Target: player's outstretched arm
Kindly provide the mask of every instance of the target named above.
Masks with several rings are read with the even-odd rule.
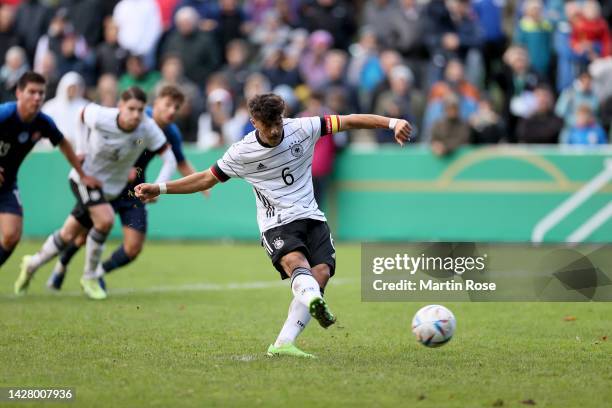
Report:
[[[135,187],[135,196],[145,203],[152,201],[162,193],[173,194],[188,194],[211,189],[218,181],[213,175],[209,168],[207,170],[200,172],[163,184],[155,184],[143,183]],[[165,189],[165,191],[160,190]]]
[[[189,160],[185,159],[177,164],[177,168],[180,174],[185,177],[190,175],[196,173],[196,170],[192,164]],[[208,198],[210,196],[210,192],[207,190],[201,191],[204,196]]]
[[[74,151],[69,141],[65,138],[59,142],[59,148],[62,153],[78,174],[80,178],[82,183],[89,187],[94,188],[102,188],[102,183],[94,177],[86,175],[82,169],[81,165],[81,161]]]
[[[405,142],[409,141],[412,131],[412,127],[410,123],[403,119],[398,119],[370,114],[353,114],[340,116],[339,131],[353,129],[365,129],[388,128],[393,130],[395,139],[402,147]]]

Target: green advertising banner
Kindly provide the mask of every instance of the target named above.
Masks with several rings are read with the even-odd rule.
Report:
[[[337,158],[336,169],[324,207],[336,239],[359,241],[465,241],[490,242],[612,242],[612,148],[525,147],[519,145],[462,149],[451,157],[437,158],[425,147],[382,147],[370,150],[347,149]],[[232,180],[214,188],[208,200],[200,194],[188,196],[164,196],[160,202],[148,207],[150,237],[154,239],[222,239],[257,240],[259,236],[255,216],[255,198],[250,188],[243,180]],[[19,183],[25,211],[25,236],[42,237],[59,227],[75,203],[67,183],[68,166],[58,152],[37,152],[30,155],[22,167]],[[208,168],[223,151],[201,152],[190,149],[186,154],[198,169]],[[159,168],[159,160],[155,160],[148,172],[149,179],[154,178]],[[114,234],[121,233],[116,226]]]
[[[612,238],[612,150],[608,147],[602,150],[511,146],[495,146],[476,149],[467,148],[450,157],[440,158],[433,156],[427,148],[409,150],[383,149],[375,151],[352,152],[338,160],[335,197],[330,201],[331,217],[338,237],[362,241],[395,241],[399,240],[509,242],[560,242],[571,241],[610,242]]]

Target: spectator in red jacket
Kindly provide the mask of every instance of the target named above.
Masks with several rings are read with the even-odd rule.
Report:
[[[582,12],[572,21],[571,46],[574,52],[590,61],[600,57],[605,57],[611,55],[612,51],[612,47],[609,28],[606,20],[601,17],[601,8],[598,2],[593,0],[587,0],[582,7]]]

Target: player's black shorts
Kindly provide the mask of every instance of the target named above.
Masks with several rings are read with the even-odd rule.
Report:
[[[134,196],[130,195],[126,188],[120,196],[110,202],[115,212],[119,215],[122,225],[132,228],[144,234],[147,232],[147,213],[145,204]],[[77,198],[77,203],[73,209],[72,214],[83,227],[87,229],[93,228],[93,223],[88,212],[87,207],[93,205],[105,203],[106,200],[98,202],[94,204],[87,205],[81,203],[79,188],[83,191],[83,187],[79,187],[76,183],[71,180],[71,187]],[[75,194],[75,187],[77,191]]]
[[[19,191],[16,184],[12,187],[0,192],[0,213],[9,213],[14,214],[19,216],[23,216],[23,211],[19,194]]]
[[[282,279],[288,278],[280,263],[281,258],[288,253],[295,251],[302,252],[312,267],[321,264],[327,264],[330,268],[330,276],[334,276],[336,263],[335,256],[335,249],[329,228],[326,222],[312,219],[302,219],[265,231],[262,236],[262,245],[266,250],[271,259],[274,266],[280,274]]]
[[[103,204],[107,202],[101,189],[97,188],[90,188],[84,185],[75,182],[74,180],[70,179],[69,181],[71,190],[77,201],[71,213],[77,220],[82,225],[87,228],[89,228],[93,225],[89,215],[88,207]]]

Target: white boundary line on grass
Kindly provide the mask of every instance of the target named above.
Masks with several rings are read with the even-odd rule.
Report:
[[[234,282],[222,284],[204,282],[180,285],[159,286],[144,288],[109,288],[109,297],[138,294],[156,294],[178,292],[222,291],[245,290],[279,288],[287,286],[285,281],[263,281],[241,282]],[[49,290],[45,292],[30,295],[35,297],[46,296],[84,296],[83,292],[79,291],[58,291],[56,292]],[[335,278],[330,280],[330,286],[344,285],[359,281],[359,279],[341,278]],[[14,295],[5,295],[4,298],[19,298]]]

